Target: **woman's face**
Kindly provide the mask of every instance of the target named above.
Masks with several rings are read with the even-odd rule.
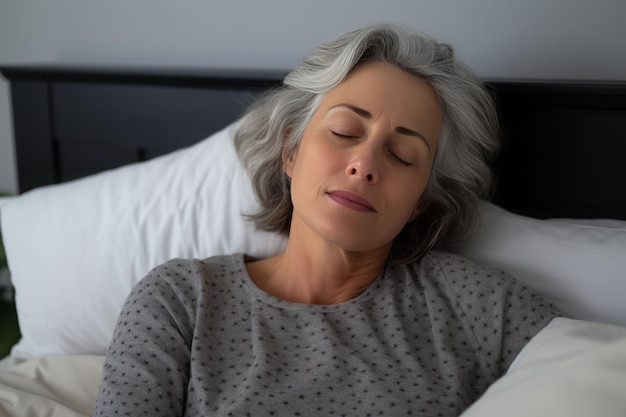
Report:
[[[438,146],[442,123],[442,111],[435,91],[428,82],[387,63],[371,62],[356,68],[342,83],[325,95],[305,131],[298,149],[291,155],[284,158],[285,171],[291,178],[291,193],[294,210],[292,220],[291,233],[307,233],[307,239],[320,237],[322,241],[349,251],[389,250],[393,240],[407,223],[413,220],[426,208],[426,204],[420,205],[420,199],[426,187]]]

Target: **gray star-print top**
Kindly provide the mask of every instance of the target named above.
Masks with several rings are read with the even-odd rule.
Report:
[[[554,307],[501,271],[484,270],[459,256],[433,251],[416,264],[386,268],[383,274],[360,296],[339,305],[309,305],[286,302],[265,293],[255,286],[246,272],[243,255],[217,257],[204,260],[172,260],[154,269],[131,292],[120,316],[105,363],[95,416],[375,416],[457,416],[481,395],[489,385],[504,373],[526,342],[558,314]]]

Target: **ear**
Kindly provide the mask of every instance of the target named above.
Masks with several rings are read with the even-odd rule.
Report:
[[[292,133],[292,128],[288,128],[284,133],[283,138],[283,144],[281,156],[283,165],[283,169],[286,175],[290,178],[292,177],[294,164],[295,164],[295,160],[297,151],[297,148],[290,153],[289,152],[286,145],[288,143]]]
[[[284,148],[283,146],[282,155],[283,169],[286,174],[289,178],[291,178],[293,174],[293,169],[295,162],[296,151],[292,152],[289,156],[285,146]]]

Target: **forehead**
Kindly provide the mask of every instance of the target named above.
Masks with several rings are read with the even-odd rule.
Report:
[[[371,113],[374,120],[386,117],[393,125],[418,130],[428,136],[430,140],[437,141],[441,132],[442,112],[438,96],[431,84],[426,80],[388,63],[382,62],[369,62],[355,68],[343,81],[324,96],[320,105],[318,116],[322,117],[334,106],[340,103],[347,103],[364,109]]]

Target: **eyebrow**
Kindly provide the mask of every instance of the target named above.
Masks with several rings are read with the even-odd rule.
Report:
[[[372,114],[368,111],[362,108],[349,103],[339,103],[339,104],[332,106],[329,110],[340,107],[346,108],[352,111],[361,117],[367,119],[372,119]],[[405,127],[399,126],[394,129],[397,133],[418,138],[424,141],[428,148],[430,149],[430,143],[426,140],[425,136],[418,132]]]

